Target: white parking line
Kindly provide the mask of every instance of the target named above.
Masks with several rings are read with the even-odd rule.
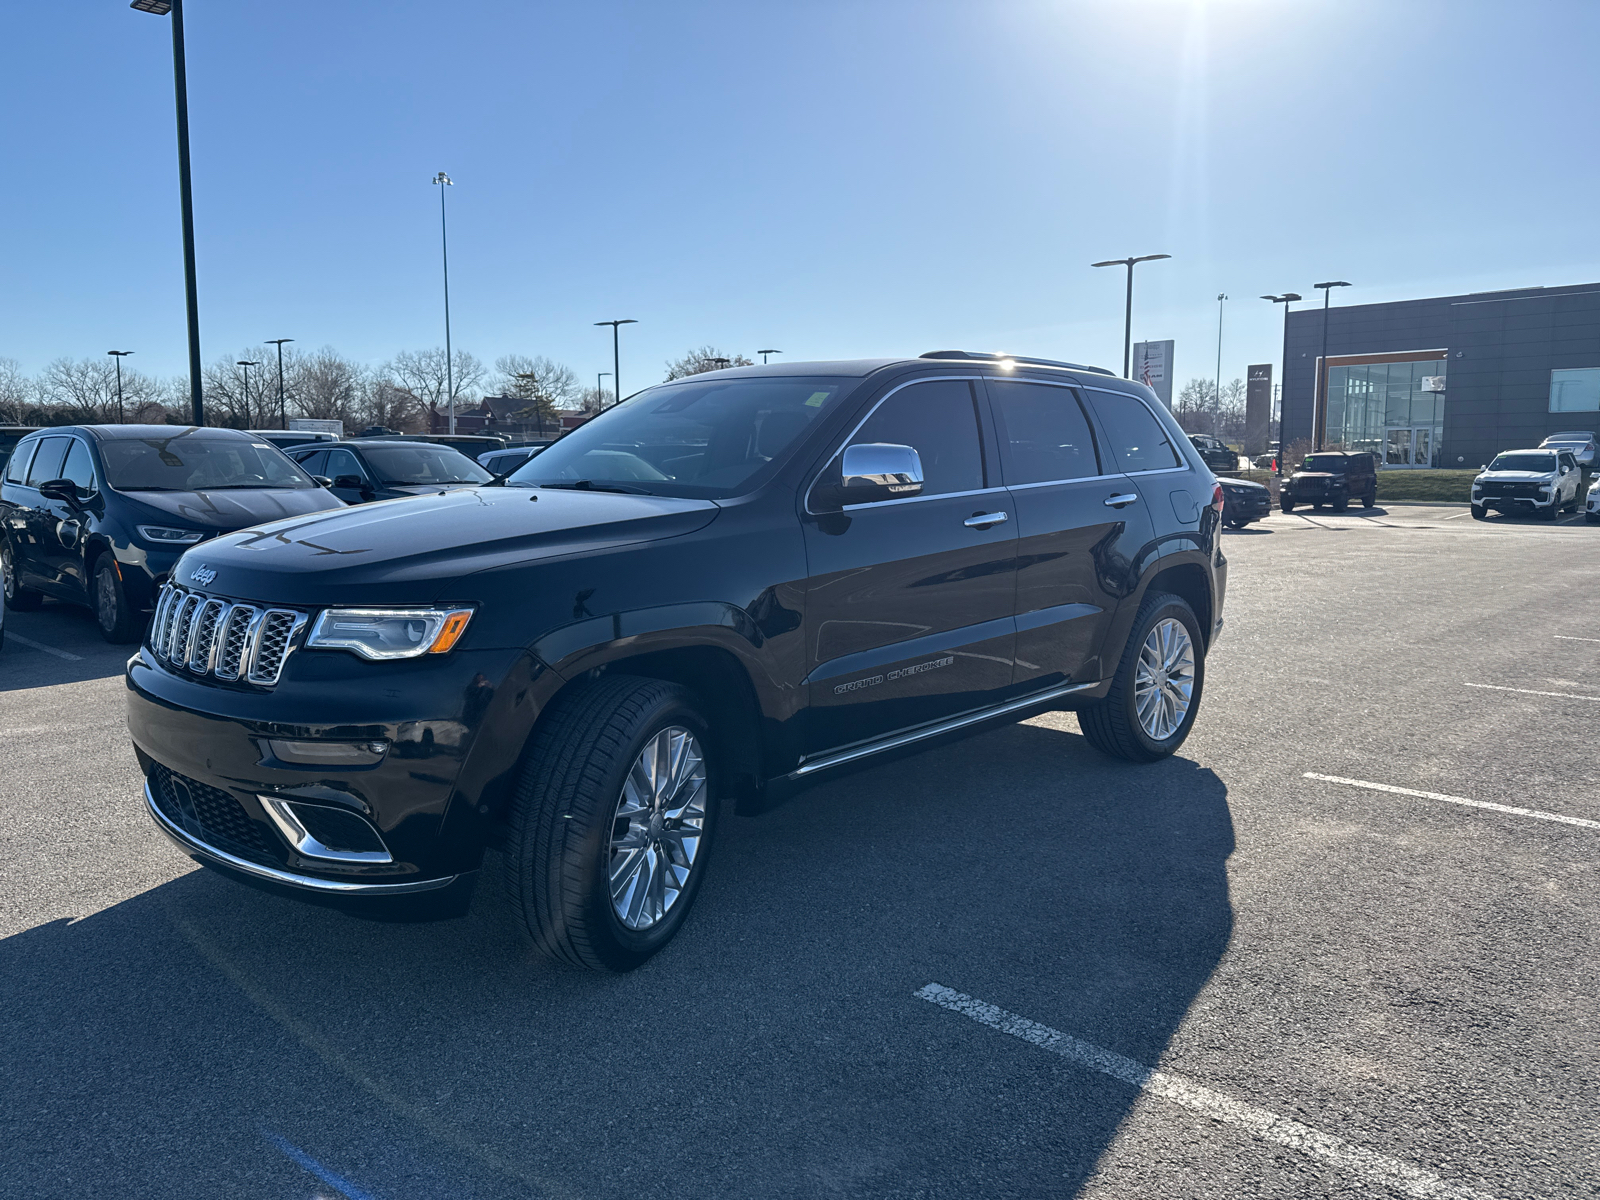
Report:
[[[7,633],[6,638],[20,644],[58,657],[70,661],[82,661],[82,656],[77,655],[48,646],[14,633]]]
[[[1600,821],[1528,809],[1444,794],[1316,773],[1306,772],[1303,778],[1393,794],[1441,801],[1514,815],[1600,830]]]
[[[1600,696],[1589,696],[1557,692],[1526,689],[1496,685],[1465,682],[1462,686],[1490,690],[1498,690],[1516,693],[1587,701],[1600,702]]]
[[[1212,1119],[1241,1127],[1253,1135],[1330,1163],[1352,1174],[1410,1196],[1430,1200],[1489,1200],[1485,1193],[1451,1184],[1431,1172],[1404,1161],[1366,1149],[1260,1107],[1238,1101],[1182,1077],[1155,1070],[1135,1061],[935,983],[930,983],[912,995],[1037,1046],[1077,1064],[1172,1101]]]
[[[1552,635],[1558,640],[1573,640],[1587,642],[1600,643],[1600,638],[1590,638],[1567,635]]]

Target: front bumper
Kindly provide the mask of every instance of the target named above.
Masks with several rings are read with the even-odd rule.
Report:
[[[1474,492],[1471,501],[1474,505],[1503,513],[1521,512],[1525,513],[1546,511],[1562,502],[1556,493],[1547,498],[1497,495],[1491,496],[1483,496]]]
[[[272,867],[237,856],[210,844],[190,833],[163,812],[153,795],[150,783],[147,778],[143,787],[147,810],[159,829],[187,855],[203,865],[228,869],[269,883],[329,896],[352,897],[405,895],[431,891],[451,886],[459,877],[454,875],[428,879],[386,883],[321,878]]]

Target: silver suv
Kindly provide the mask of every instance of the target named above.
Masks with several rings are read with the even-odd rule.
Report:
[[[1505,514],[1528,513],[1553,521],[1560,510],[1577,511],[1580,501],[1581,472],[1571,451],[1538,448],[1501,452],[1472,482],[1471,509],[1474,519],[1486,520],[1488,510],[1493,509]]]

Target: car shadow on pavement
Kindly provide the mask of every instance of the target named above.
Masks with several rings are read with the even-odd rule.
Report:
[[[935,981],[1145,1063],[1155,1064],[1227,947],[1233,923],[1225,866],[1235,843],[1224,783],[1182,757],[1133,768],[1091,752],[1070,717],[1051,715],[827,783],[762,818],[730,820],[694,915],[675,944],[639,971],[616,978],[546,964],[528,950],[486,877],[467,918],[427,925],[379,924],[261,893],[199,869],[77,921],[54,920],[0,941],[0,1120],[8,1146],[7,1188],[30,1196],[306,1195],[433,1196],[1072,1195],[1090,1175],[1135,1100],[1135,1089],[912,997]],[[177,853],[140,825],[141,848],[153,856]]]
[[[0,692],[86,681],[121,674],[136,645],[110,645],[101,636],[93,616],[84,608],[47,601],[40,610],[29,612],[6,611],[4,645],[0,649]]]

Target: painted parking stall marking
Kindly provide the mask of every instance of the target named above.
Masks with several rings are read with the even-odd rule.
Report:
[[[9,631],[6,635],[7,639],[28,647],[60,658],[69,661],[82,661],[82,656],[64,651],[38,642]]]
[[[1019,1016],[936,983],[929,983],[912,995],[1027,1042],[1081,1066],[1122,1081],[1215,1120],[1243,1128],[1258,1137],[1327,1162],[1351,1174],[1409,1196],[1431,1200],[1490,1200],[1488,1194],[1450,1183],[1434,1173],[1397,1158],[1374,1152],[1263,1108],[1234,1099],[1177,1075],[1158,1071],[1126,1057]]]
[[[1600,702],[1600,696],[1590,696],[1559,692],[1527,689],[1498,685],[1494,685],[1466,682],[1463,686],[1487,690],[1493,690],[1531,695],[1596,702]]]
[[[1600,830],[1599,821],[1438,793],[1310,772],[1305,772],[1303,778],[1385,793],[1439,801],[1535,819]]]
[[[1566,635],[1552,635],[1558,640],[1569,640],[1594,643],[1600,643],[1600,638],[1594,638]]]

